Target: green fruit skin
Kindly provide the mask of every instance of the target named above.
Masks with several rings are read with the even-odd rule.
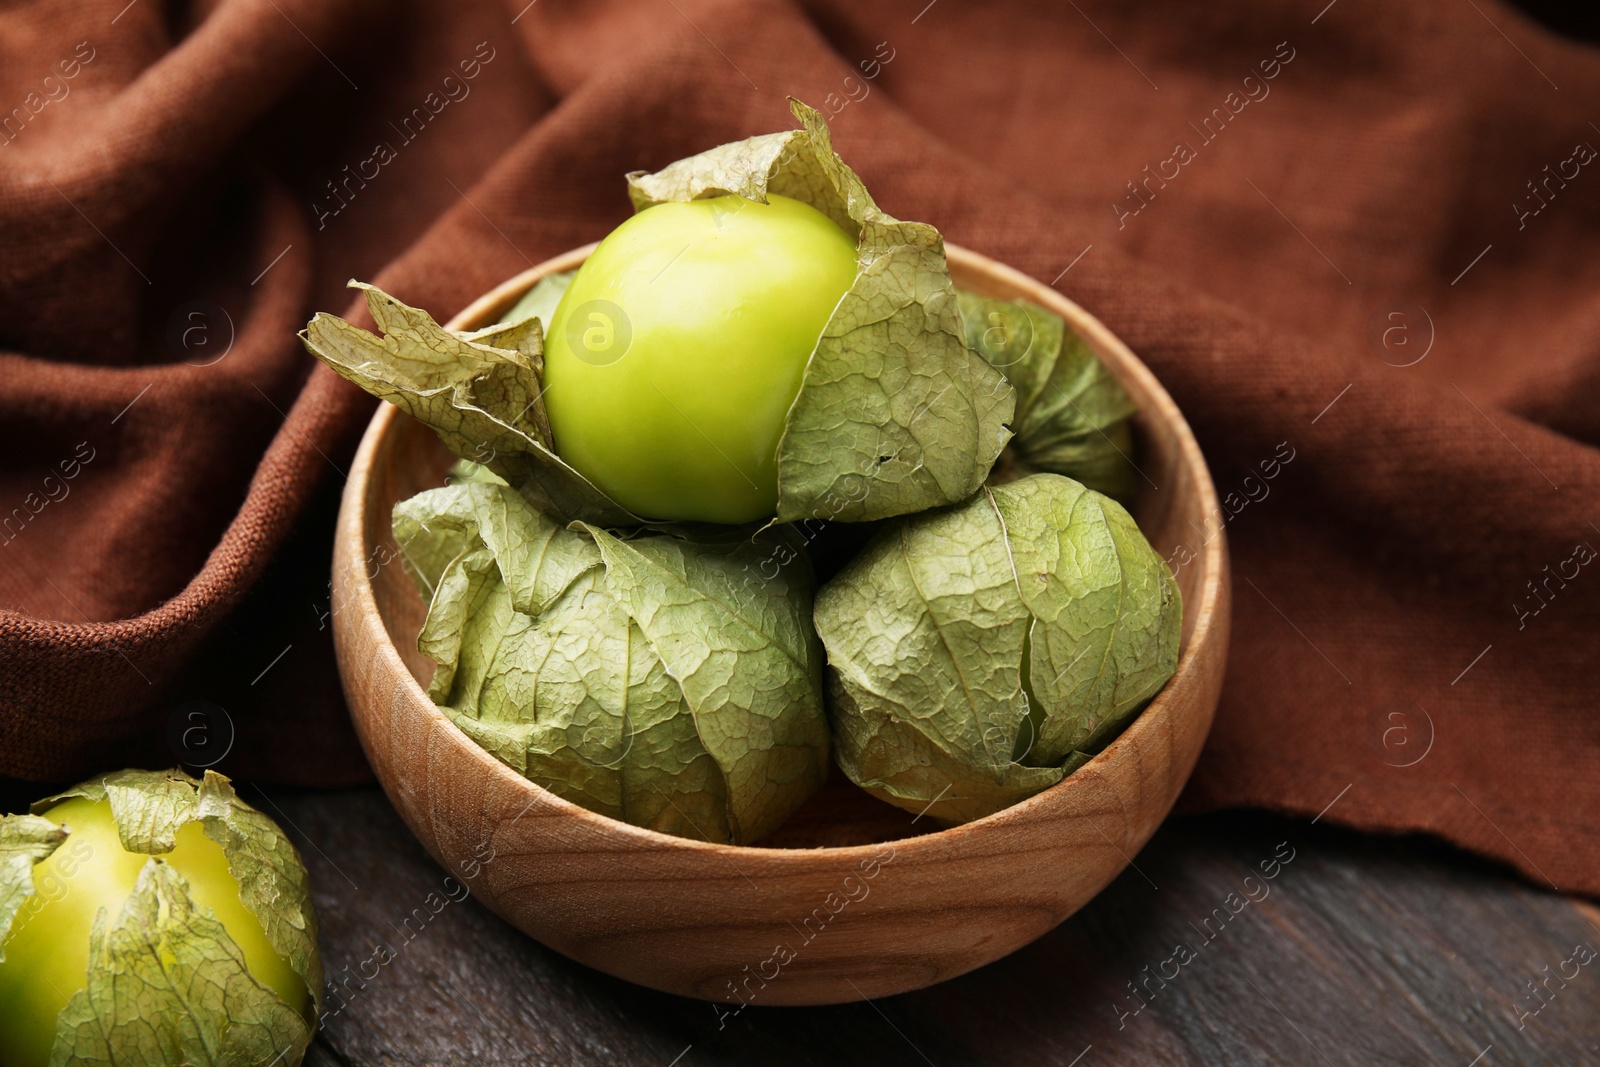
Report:
[[[91,929],[98,909],[106,908],[108,923],[115,920],[149,856],[122,849],[108,803],[75,796],[40,814],[70,830],[67,840],[32,871],[37,895],[24,905],[3,945],[4,961],[0,963],[0,1063],[7,1067],[45,1067],[55,1040],[57,1016],[75,993],[86,988]],[[272,947],[257,919],[242,903],[222,847],[206,836],[200,822],[191,822],[178,831],[176,849],[160,857],[188,880],[191,899],[222,923],[241,951],[251,975],[304,1017],[309,1011],[310,993],[302,979]]]
[[[545,401],[558,455],[621,505],[644,518],[739,523],[770,517],[777,502],[777,450],[788,411],[799,391],[807,362],[842,295],[854,284],[857,251],[853,239],[814,207],[775,194],[767,205],[729,194],[720,197],[655,205],[630,218],[603,240],[578,272],[551,319],[545,351]],[[632,336],[624,351],[618,324],[590,317],[593,300],[608,301],[624,313]]]

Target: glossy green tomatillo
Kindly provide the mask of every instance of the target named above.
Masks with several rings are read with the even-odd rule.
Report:
[[[777,452],[785,421],[819,337],[856,273],[855,241],[813,206],[775,194],[766,205],[736,194],[651,206],[625,222],[603,240],[575,276],[546,330],[544,398],[557,453],[621,506],[645,518],[740,523],[771,516],[778,498]]]

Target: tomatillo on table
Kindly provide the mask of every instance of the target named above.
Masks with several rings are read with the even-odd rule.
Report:
[[[313,1031],[322,989],[315,921],[303,868],[292,846],[272,822],[238,799],[224,776],[209,771],[201,782],[179,772],[127,771],[105,776],[34,805],[35,814],[0,817],[0,1064],[13,1067],[124,1062],[299,1062]]]
[[[607,236],[578,271],[551,319],[545,343],[545,402],[558,454],[620,505],[643,517],[741,523],[772,515],[778,498],[777,452],[788,412],[820,335],[856,274],[856,242],[819,210],[788,197],[773,194],[765,204],[735,194],[655,205],[635,215]]]

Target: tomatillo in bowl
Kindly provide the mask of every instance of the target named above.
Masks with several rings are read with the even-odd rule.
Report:
[[[623,508],[649,519],[743,523],[772,516],[778,497],[777,453],[785,422],[821,333],[857,274],[856,241],[816,208],[774,193],[767,204],[732,194],[651,205],[608,234],[580,269],[550,319],[544,351],[544,401],[558,454]]]

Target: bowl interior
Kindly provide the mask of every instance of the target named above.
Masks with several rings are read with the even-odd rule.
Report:
[[[951,246],[950,269],[957,286],[994,298],[1034,300],[1066,318],[1129,392],[1139,410],[1133,418],[1136,463],[1141,476],[1139,493],[1130,511],[1151,543],[1172,565],[1184,599],[1183,642],[1178,672],[1185,672],[1191,639],[1204,609],[1208,567],[1216,567],[1219,554],[1205,551],[1212,539],[1221,537],[1209,477],[1178,411],[1147,369],[1099,322],[1037,281]],[[368,577],[382,624],[407,669],[425,689],[434,666],[415,646],[428,607],[403,567],[385,565],[399,555],[388,521],[394,503],[441,484],[454,459],[429,428],[390,409],[379,413],[385,424],[373,458],[365,512]],[[938,825],[880,801],[849,783],[835,767],[831,780],[778,830],[753,847],[799,849],[860,845],[941,832]],[[497,320],[539,277],[530,271],[483,297],[449,324],[456,329],[478,328]],[[573,268],[584,259],[589,249],[579,249],[542,266],[549,274]],[[1065,788],[1071,777],[1052,789]]]

